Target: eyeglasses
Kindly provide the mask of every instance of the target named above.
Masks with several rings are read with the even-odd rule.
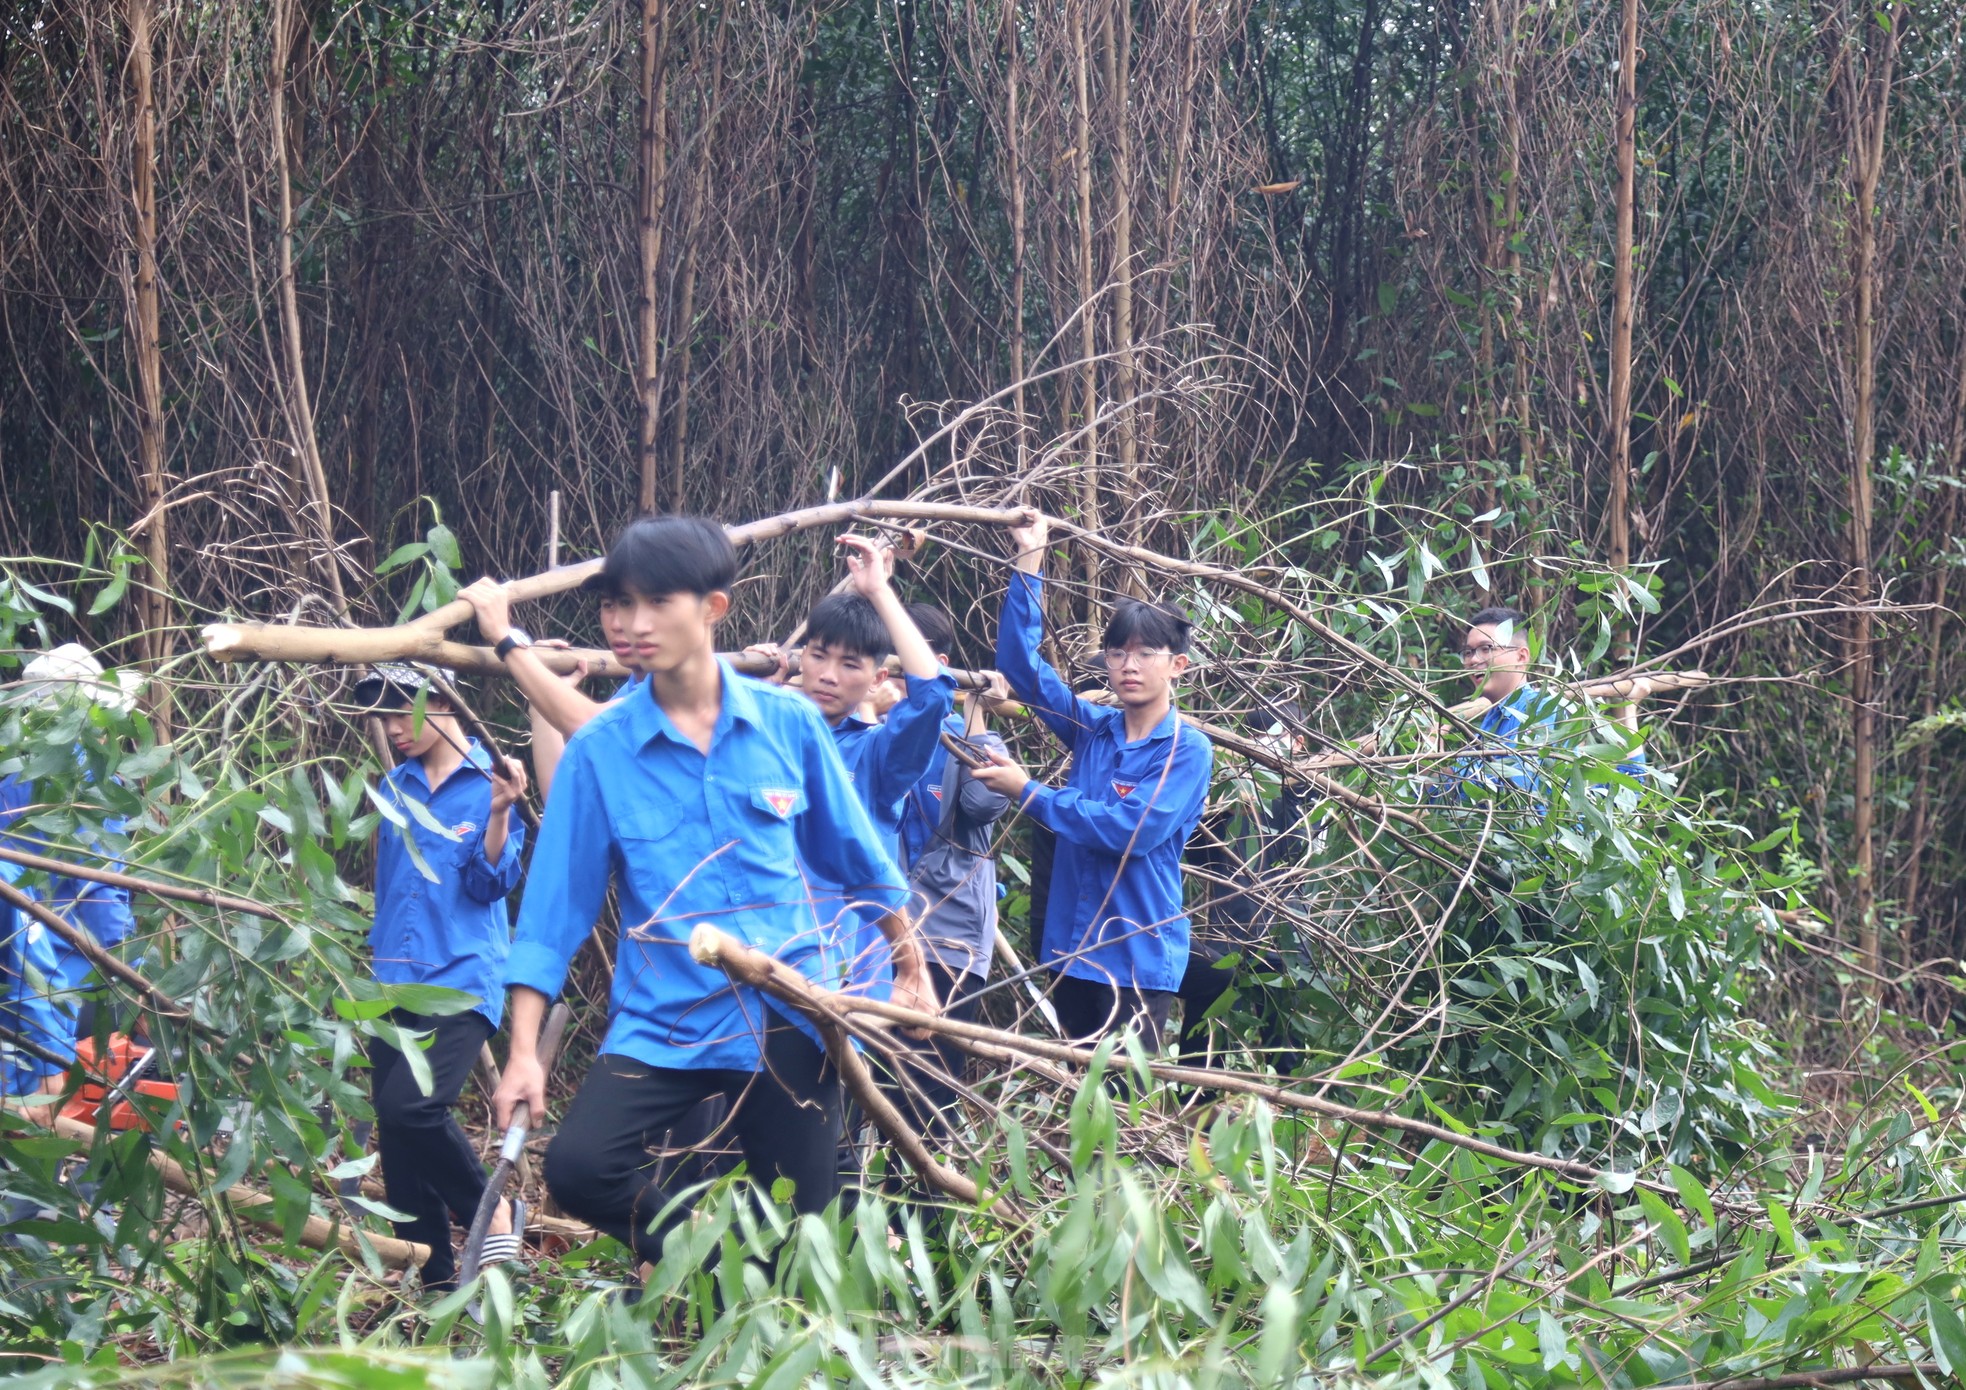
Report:
[[[1113,670],[1123,669],[1130,665],[1143,669],[1151,661],[1172,656],[1171,650],[1164,648],[1108,648],[1102,653],[1105,666]]]
[[[1472,662],[1488,658],[1501,651],[1524,650],[1524,644],[1516,644],[1504,645],[1492,643],[1480,643],[1463,647],[1460,651],[1461,659],[1465,662]]]

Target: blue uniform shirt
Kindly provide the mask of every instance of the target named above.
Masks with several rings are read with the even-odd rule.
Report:
[[[43,925],[8,905],[0,904],[0,1025],[61,1056],[71,1056],[74,1044],[73,1022],[51,999],[57,965],[52,938]],[[0,1094],[23,1095],[37,1092],[44,1080],[61,1069],[12,1047],[4,1038],[0,1038]],[[0,877],[13,884],[24,872],[17,866],[0,861]]]
[[[926,769],[910,790],[905,801],[899,830],[900,850],[899,861],[904,870],[911,873],[923,854],[933,841],[942,816],[942,795],[950,754],[940,745],[939,738]],[[961,713],[951,712],[943,721],[939,728],[957,736],[964,736],[966,725]]]
[[[1461,758],[1454,767],[1451,786],[1464,800],[1470,787],[1482,787],[1494,792],[1505,788],[1529,794],[1540,809],[1548,802],[1547,778],[1543,755],[1535,749],[1558,738],[1560,724],[1576,712],[1564,701],[1526,683],[1483,713],[1474,725],[1481,736],[1479,746],[1497,751],[1486,756]],[[1644,749],[1636,748],[1617,763],[1617,771],[1642,782],[1648,771]]]
[[[45,889],[26,890],[71,924],[88,932],[102,947],[113,948],[125,940],[135,927],[130,891],[66,875],[52,876]],[[52,993],[60,1005],[70,1011],[79,1008],[94,966],[67,942],[46,933],[47,948],[52,954]],[[14,773],[0,778],[0,842],[20,851],[60,857],[60,846],[40,843],[7,832],[35,800],[35,788]],[[119,817],[102,821],[103,830],[121,835],[127,823]],[[107,859],[107,868],[120,872],[126,867],[120,860]],[[93,833],[85,830],[77,837],[94,843]],[[79,746],[76,751],[78,763],[84,758]]]
[[[385,801],[401,809],[409,799],[422,804],[436,821],[459,836],[455,842],[429,829],[404,809],[405,829],[387,823],[378,831],[374,923],[369,939],[375,975],[380,982],[426,984],[459,990],[480,1000],[477,1010],[497,1028],[503,1015],[503,969],[510,949],[511,929],[504,899],[520,881],[524,826],[512,810],[504,852],[496,866],[485,857],[484,837],[490,809],[489,757],[474,739],[467,745],[467,765],[460,765],[432,792],[420,759],[407,759],[383,778],[380,793]],[[410,837],[437,881],[426,878],[409,853],[404,836]]]
[[[664,1068],[759,1068],[765,1005],[758,992],[734,985],[722,971],[696,964],[686,951],[690,932],[702,921],[787,962],[818,983],[834,988],[842,978],[833,928],[848,904],[819,894],[802,869],[833,884],[854,884],[852,896],[884,911],[905,905],[900,876],[855,791],[818,709],[803,694],[741,678],[723,663],[721,707],[706,754],[674,727],[645,682],[600,712],[570,739],[555,780],[504,980],[551,997],[559,993],[573,955],[599,915],[611,878],[618,886],[622,929],[614,970],[610,1028],[600,1050]]]
[[[1042,634],[1042,585],[1034,575],[1014,573],[1000,624],[996,661],[1015,694],[1029,705],[1072,751],[1067,786],[1057,790],[1032,782],[1021,808],[1055,832],[1058,842],[1042,940],[1042,961],[1062,974],[1147,990],[1177,990],[1188,960],[1190,923],[1183,904],[1181,859],[1187,841],[1202,815],[1212,764],[1212,745],[1173,711],[1144,739],[1127,743],[1123,711],[1080,700],[1038,653]]]
[[[832,727],[833,738],[852,782],[889,857],[899,862],[901,855],[901,830],[909,795],[941,750],[939,739],[942,721],[952,713],[955,679],[944,670],[928,680],[905,675],[906,695],[890,709],[884,722],[873,723],[849,714]],[[850,963],[849,985],[856,990],[884,999],[891,993],[892,971],[891,951],[877,925],[883,911],[871,908],[854,913],[853,930],[845,945]],[[815,889],[823,894],[839,895],[843,886],[812,869]],[[904,886],[898,875],[894,886]]]

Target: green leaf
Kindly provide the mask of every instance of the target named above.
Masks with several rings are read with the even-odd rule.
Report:
[[[375,573],[379,576],[386,575],[408,563],[429,553],[430,546],[422,542],[412,542],[400,546],[375,567]]]
[[[445,525],[439,524],[432,527],[427,534],[430,549],[439,562],[454,571],[462,568],[461,552],[454,533]]]
[[[1661,1197],[1649,1189],[1639,1189],[1637,1194],[1640,1205],[1654,1229],[1667,1246],[1675,1260],[1682,1265],[1690,1262],[1690,1246],[1687,1232],[1683,1222]]]
[[[14,581],[18,588],[30,597],[73,616],[75,611],[72,603],[64,597],[34,585],[15,575]]]
[[[1717,1226],[1715,1215],[1708,1193],[1695,1175],[1678,1165],[1674,1165],[1669,1168],[1670,1179],[1688,1208],[1707,1226]]]
[[[88,610],[90,616],[100,615],[116,605],[122,598],[129,585],[129,569],[127,565],[117,565],[110,582],[100,591]]]
[[[1596,1183],[1603,1190],[1614,1195],[1620,1195],[1630,1192],[1637,1182],[1637,1172],[1621,1172],[1609,1170],[1601,1170],[1596,1176]]]
[[[1929,1342],[1935,1358],[1946,1376],[1966,1374],[1966,1322],[1962,1322],[1960,1312],[1938,1296],[1928,1294],[1926,1301],[1928,1316]]]
[[[1542,1368],[1546,1371],[1551,1371],[1564,1364],[1569,1356],[1568,1337],[1562,1323],[1545,1307],[1538,1310],[1537,1338],[1540,1351]]]

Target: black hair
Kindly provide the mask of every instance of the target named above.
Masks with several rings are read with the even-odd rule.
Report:
[[[1528,637],[1528,616],[1521,611],[1508,606],[1491,606],[1478,610],[1467,619],[1467,627],[1494,626],[1509,625],[1513,637],[1520,645],[1526,645]]]
[[[1287,733],[1296,733],[1305,721],[1301,706],[1295,699],[1282,699],[1260,703],[1255,713],[1257,721],[1263,724],[1262,732],[1268,732],[1269,728],[1280,724]]]
[[[644,516],[625,525],[610,546],[602,570],[591,580],[591,590],[609,598],[633,593],[652,600],[684,592],[700,597],[733,588],[738,572],[738,556],[722,525],[706,518],[682,516]]]
[[[927,603],[906,604],[906,611],[932,652],[954,658],[956,633],[953,622],[949,614],[939,606]]]
[[[859,655],[877,662],[883,661],[894,651],[892,640],[885,623],[869,600],[858,593],[831,594],[815,606],[808,618],[806,640],[808,644],[819,643],[849,655]]]
[[[1136,641],[1144,647],[1167,649],[1172,655],[1188,653],[1193,622],[1186,614],[1174,607],[1141,600],[1124,599],[1117,604],[1104,632],[1103,644],[1106,649],[1123,648]]]

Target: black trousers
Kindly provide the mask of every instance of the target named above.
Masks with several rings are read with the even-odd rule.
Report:
[[[373,1038],[368,1049],[378,1148],[388,1204],[413,1219],[393,1224],[399,1238],[427,1244],[432,1254],[422,1273],[425,1287],[444,1287],[454,1282],[456,1270],[451,1238],[451,1217],[466,1223],[473,1217],[487,1179],[479,1157],[452,1112],[481,1048],[494,1031],[490,1021],[475,1011],[436,1018],[397,1010],[391,1018],[406,1028],[435,1034],[422,1054],[431,1073],[432,1091],[424,1094],[407,1059],[396,1047]]]
[[[546,1154],[543,1172],[549,1192],[565,1211],[628,1244],[642,1261],[659,1261],[665,1231],[681,1217],[679,1212],[651,1231],[676,1187],[661,1179],[659,1163],[647,1152],[710,1095],[728,1097],[731,1121],[752,1177],[766,1190],[780,1176],[793,1181],[793,1209],[802,1214],[821,1212],[838,1191],[836,1150],[841,1132],[843,1103],[840,1083],[819,1045],[774,1013],[769,1015],[762,1070],[659,1068],[622,1055],[602,1054],[587,1075]]]
[[[936,1034],[927,1040],[910,1038],[897,1029],[889,1033],[893,1042],[906,1053],[897,1058],[901,1075],[899,1081],[883,1068],[876,1068],[884,1091],[917,1132],[932,1138],[947,1138],[951,1119],[959,1113],[960,1097],[945,1077],[962,1078],[969,1055],[948,1038]],[[936,961],[929,961],[928,969],[944,1018],[965,1023],[975,1019],[986,980],[969,972],[954,973]],[[911,1064],[910,1057],[920,1057],[921,1065]]]
[[[1209,1048],[1209,1026],[1203,1016],[1235,982],[1236,970],[1216,968],[1225,952],[1194,942],[1177,995],[1183,1006],[1182,1026],[1179,1042],[1179,1057],[1185,1065],[1221,1066],[1220,1060]]]
[[[1131,1025],[1138,1030],[1149,1054],[1159,1053],[1175,995],[1173,991],[1143,990],[1130,986],[1120,987],[1103,980],[1087,980],[1054,972],[1049,989],[1050,999],[1068,1038],[1076,1040],[1095,1039]]]

